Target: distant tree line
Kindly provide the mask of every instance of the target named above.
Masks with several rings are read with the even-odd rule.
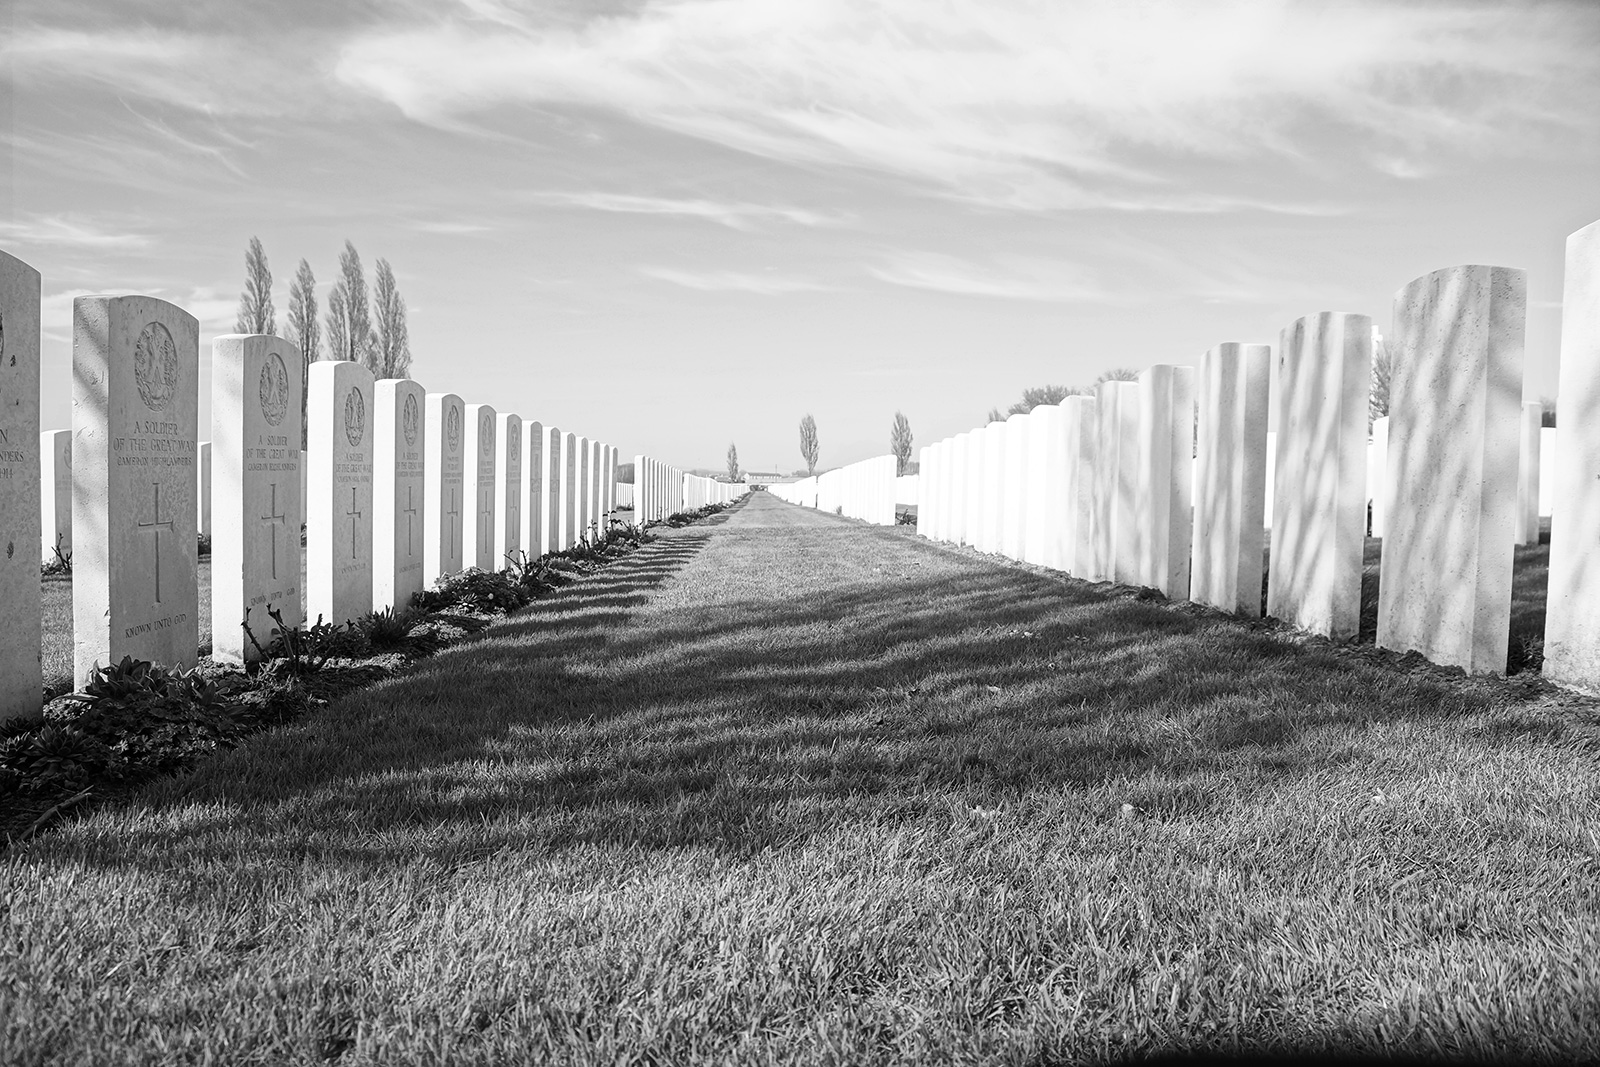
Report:
[[[288,315],[279,328],[272,297],[273,277],[260,238],[252,236],[245,255],[246,277],[235,325],[236,332],[277,334],[292,343],[300,353],[302,365],[302,444],[304,448],[309,365],[318,359],[345,360],[361,363],[377,378],[408,377],[413,359],[409,344],[405,301],[399,292],[393,270],[386,259],[378,259],[370,299],[362,261],[352,242],[347,239],[339,258],[339,276],[329,295],[326,317],[319,325],[315,275],[306,259],[301,259],[290,287]]]

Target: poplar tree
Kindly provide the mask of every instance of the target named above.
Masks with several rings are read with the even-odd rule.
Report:
[[[373,294],[375,319],[374,338],[369,366],[375,378],[402,378],[408,376],[412,360],[409,344],[405,301],[399,292],[392,268],[386,259],[379,258],[377,262]]]
[[[360,257],[352,242],[347,239],[339,258],[340,276],[330,295],[327,321],[330,355],[334,359],[367,363],[366,355],[373,336],[366,283]]]
[[[913,436],[907,417],[901,412],[897,411],[894,418],[890,439],[891,449],[897,460],[897,476],[905,476],[910,460],[913,442]]]
[[[735,443],[730,443],[727,455],[727,464],[728,478],[729,482],[738,482],[740,479],[740,473],[737,450]]]
[[[310,363],[318,359],[320,354],[320,333],[318,321],[318,303],[315,291],[315,278],[309,263],[301,258],[291,287],[285,337],[299,350],[302,366],[302,449],[306,444],[306,421]]]
[[[236,319],[235,332],[243,334],[272,334],[276,332],[275,311],[271,295],[273,280],[263,246],[258,237],[251,236],[245,258],[246,278]]]
[[[820,454],[816,423],[812,415],[808,413],[802,419],[799,426],[800,440],[800,451],[807,464],[807,471],[808,477],[814,475],[817,462]]]

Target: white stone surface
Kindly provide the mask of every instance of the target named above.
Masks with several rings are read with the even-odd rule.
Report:
[[[197,530],[200,535],[210,537],[212,533],[211,514],[211,478],[212,450],[210,441],[200,441],[198,451],[197,518]]]
[[[500,469],[496,480],[495,569],[505,569],[525,552],[523,497],[523,421],[519,414],[501,412],[497,417],[497,438],[500,451]]]
[[[1556,481],[1552,520],[1543,675],[1548,680],[1594,692],[1600,690],[1600,524],[1600,222],[1594,222],[1567,239],[1560,356],[1558,422],[1559,434],[1545,462],[1546,473]]]
[[[6,623],[0,627],[0,722],[12,717],[37,718],[42,706],[40,561],[34,550],[41,542],[39,392],[40,388],[41,279],[37,270],[0,250],[0,612]]]
[[[988,553],[997,553],[1001,550],[1005,505],[1006,430],[1004,422],[991,422],[982,429],[984,441],[978,550]]]
[[[598,539],[601,530],[603,506],[600,494],[601,477],[602,444],[597,440],[591,440],[589,444],[588,494],[589,498],[588,516],[591,538]]]
[[[464,493],[465,405],[458,395],[447,393],[427,393],[425,397],[424,532],[424,583],[429,586],[439,578],[463,570],[463,513],[471,506]]]
[[[1540,448],[1541,464],[1540,499],[1539,507],[1541,518],[1548,518],[1553,515],[1556,487],[1560,483],[1562,454],[1559,444],[1559,427],[1542,427],[1540,435],[1541,443]]]
[[[424,467],[427,452],[426,395],[423,385],[411,379],[384,379],[374,382],[373,453],[373,610],[407,607],[414,595],[424,589],[424,545],[426,482]]]
[[[1172,599],[1187,599],[1189,590],[1192,511],[1194,416],[1194,368],[1158,364],[1139,374],[1139,433],[1138,510],[1143,531],[1139,545],[1138,581]]]
[[[464,417],[466,439],[463,448],[463,499],[469,503],[463,517],[463,567],[491,571],[498,570],[500,565],[495,554],[495,529],[497,524],[496,491],[498,468],[497,413],[493,407],[486,404],[467,404]]]
[[[1514,554],[1526,298],[1526,272],[1508,268],[1473,265],[1442,269],[1412,281],[1395,296],[1390,410],[1389,475],[1393,506],[1382,551],[1377,638],[1379,647],[1418,652],[1436,663],[1462,667],[1470,673],[1504,673],[1507,657]]]
[[[1372,334],[1369,316],[1324,312],[1300,318],[1281,332],[1277,359],[1279,393],[1272,401],[1278,412],[1267,614],[1303,629],[1339,640],[1354,638],[1358,632],[1365,521],[1365,465]]]
[[[300,530],[304,512],[300,498],[301,359],[291,343],[276,336],[228,334],[214,339],[212,349],[211,443],[213,456],[211,581],[212,653],[215,660],[236,665],[259,660],[261,650],[269,649],[276,624],[268,612],[277,611],[289,628],[303,623]]]
[[[74,300],[73,399],[74,655],[76,684],[85,685],[96,667],[118,662],[125,656],[188,670],[196,664],[198,639],[196,492],[197,479],[198,325],[193,317],[165,300],[136,296],[81,296]],[[36,542],[37,501],[30,500],[28,545]]]
[[[1093,548],[1091,569],[1080,577],[1093,581],[1113,580],[1115,576],[1118,513],[1119,455],[1121,449],[1122,405],[1124,392],[1116,381],[1105,381],[1096,386],[1097,425],[1095,450]]]
[[[1059,560],[1059,564],[1047,563],[1080,578],[1091,577],[1095,574],[1095,494],[1099,429],[1099,411],[1097,398],[1089,396],[1073,396],[1065,399],[1060,406],[1065,414],[1065,447],[1064,476],[1066,480],[1064,527],[1055,537],[1048,555]]]
[[[536,559],[548,552],[547,529],[547,506],[548,452],[547,448],[548,430],[542,422],[534,420],[523,423],[520,465],[523,478],[523,503],[520,538],[529,557]]]
[[[1538,402],[1523,402],[1521,409],[1518,480],[1518,505],[1515,529],[1515,544],[1520,545],[1535,545],[1539,543],[1541,530],[1539,504],[1541,473],[1541,436],[1543,413],[1543,405]]]
[[[1003,507],[1000,548],[1001,554],[1014,560],[1022,560],[1026,538],[1028,517],[1027,508],[1029,494],[1027,449],[1029,414],[1013,412],[1002,425],[1005,444]]]
[[[1066,525],[1066,417],[1064,408],[1054,405],[1039,405],[1032,409],[1025,424],[1024,465],[1021,490],[1026,498],[1021,558],[1032,564],[1064,570],[1058,538]]]
[[[38,452],[40,467],[39,497],[40,501],[41,562],[48,565],[59,557],[70,561],[72,548],[71,509],[72,491],[71,430],[50,430],[39,433]],[[6,443],[0,440],[0,449],[7,449]]]
[[[578,435],[576,442],[577,455],[576,460],[577,481],[576,492],[576,526],[575,539],[579,542],[589,542],[592,537],[591,511],[592,507],[592,481],[591,477],[592,457],[592,442],[584,435]]]
[[[1389,502],[1388,477],[1388,415],[1373,419],[1367,453],[1367,497],[1369,509],[1369,536],[1383,538],[1386,527]]]
[[[310,364],[307,412],[306,486],[306,611],[308,619],[344,624],[370,612],[373,599],[374,433],[374,380],[368,368],[351,361],[317,361]]]
[[[581,532],[579,525],[580,516],[579,505],[581,496],[579,478],[578,435],[569,432],[562,435],[559,475],[560,479],[560,545],[563,550],[575,547]]]
[[[1147,517],[1140,513],[1140,487],[1143,458],[1141,451],[1140,390],[1138,382],[1116,381],[1101,384],[1110,389],[1099,397],[1100,419],[1097,438],[1098,477],[1097,486],[1097,521],[1105,532],[1097,550],[1098,578],[1126,584],[1140,584]]]
[[[1262,594],[1267,433],[1271,345],[1225,342],[1205,352],[1197,379],[1195,485],[1190,600],[1249,617],[1261,616]]]

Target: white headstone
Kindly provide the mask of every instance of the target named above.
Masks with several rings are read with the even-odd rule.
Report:
[[[228,334],[213,339],[211,425],[214,474],[212,497],[213,533],[211,559],[212,648],[214,660],[235,665],[256,661],[269,648],[276,624],[268,612],[278,611],[287,627],[303,623],[302,611],[299,478],[301,359],[291,343],[277,336]]]
[[[560,546],[563,550],[573,548],[579,538],[579,500],[580,496],[578,450],[579,436],[569,432],[562,435],[559,475],[560,479]]]
[[[580,435],[577,439],[577,473],[578,481],[576,493],[576,540],[584,542],[592,541],[592,495],[593,491],[592,470],[592,442],[585,436]]]
[[[600,495],[601,475],[601,444],[596,440],[591,440],[589,446],[589,468],[588,475],[590,507],[588,512],[591,537],[597,539],[600,531],[603,506]]]
[[[543,519],[548,552],[561,551],[561,518],[562,484],[561,473],[563,432],[557,427],[547,427],[545,434],[546,457],[544,461],[545,480]]]
[[[1187,599],[1189,591],[1192,512],[1194,417],[1194,371],[1192,367],[1156,365],[1139,374],[1140,415],[1138,504],[1144,531],[1140,543],[1139,582],[1173,599]]]
[[[1226,342],[1205,352],[1197,381],[1197,434],[1192,566],[1189,600],[1253,618],[1261,615],[1267,432],[1271,354],[1270,345]]]
[[[952,544],[965,544],[966,534],[967,504],[970,488],[968,479],[971,465],[972,435],[968,430],[954,436],[948,468],[946,498],[946,527],[944,539]]]
[[[97,667],[119,662],[124,656],[188,670],[197,660],[198,630],[196,505],[198,325],[194,318],[165,300],[136,296],[81,296],[74,300],[73,424],[75,557],[73,578],[75,679],[81,687]]]
[[[1065,476],[1067,481],[1065,527],[1057,537],[1058,547],[1052,550],[1060,556],[1060,568],[1081,579],[1095,573],[1095,492],[1099,430],[1099,411],[1097,398],[1090,396],[1072,396],[1065,399],[1060,406],[1066,415],[1065,438],[1066,443]]]
[[[548,430],[540,421],[524,422],[522,434],[521,467],[523,476],[524,504],[522,511],[522,537],[528,556],[535,559],[549,552],[547,530]]]
[[[1281,332],[1278,353],[1277,433],[1268,586],[1268,614],[1299,628],[1341,640],[1356,637],[1359,627],[1360,593],[1365,523],[1365,466],[1372,335],[1369,316],[1326,312],[1300,318]]]
[[[981,522],[978,545],[979,550],[988,553],[997,553],[1001,550],[1005,507],[1005,469],[1007,450],[1005,426],[1004,422],[990,422],[983,429],[984,443],[980,516]]]
[[[520,415],[503,413],[497,416],[497,435],[500,451],[500,473],[496,481],[496,536],[494,550],[496,569],[503,569],[520,560],[527,548],[524,532],[523,485],[523,422]]]
[[[492,406],[485,404],[467,404],[464,412],[465,442],[463,448],[464,484],[463,499],[466,503],[463,516],[463,566],[492,572],[504,565],[497,561],[494,548],[497,514],[495,505],[498,464],[497,413]]]
[[[373,557],[373,610],[404,609],[424,587],[425,502],[426,394],[423,385],[410,379],[384,379],[374,382],[372,533]]]
[[[1139,385],[1135,382],[1111,381],[1101,383],[1097,390],[1097,415],[1095,485],[1095,544],[1094,571],[1089,580],[1112,580],[1125,583],[1138,583],[1144,531],[1140,524],[1138,501],[1139,473],[1142,459],[1140,451]]]
[[[374,431],[372,413],[376,405],[372,373],[362,365],[349,361],[313,361],[309,370],[307,454],[307,617],[339,625],[359,618],[373,608]]]
[[[1600,524],[1600,221],[1571,234],[1567,239],[1560,356],[1558,426],[1546,465],[1556,485],[1552,519],[1543,674],[1546,679],[1591,691],[1600,691]]]
[[[1518,488],[1518,506],[1515,535],[1516,545],[1535,545],[1539,543],[1541,531],[1539,504],[1541,473],[1541,449],[1543,406],[1540,402],[1524,402],[1521,410]]]
[[[47,565],[59,557],[70,561],[72,549],[71,504],[72,495],[71,430],[42,431],[39,436],[41,546],[41,561]],[[7,447],[0,442],[0,449]]]
[[[1370,511],[1369,535],[1376,538],[1384,537],[1387,521],[1389,494],[1387,482],[1388,474],[1388,415],[1374,418],[1371,429],[1367,457],[1367,494]]]
[[[1032,408],[1026,423],[1025,466],[1022,475],[1027,501],[1021,558],[1030,563],[1064,571],[1058,539],[1066,526],[1066,417],[1064,409],[1056,405],[1042,404]]]
[[[1003,475],[1003,507],[1000,552],[1009,558],[1020,561],[1023,557],[1028,522],[1027,505],[1030,488],[1027,481],[1028,465],[1028,414],[1012,413],[1002,425],[1006,447]]]
[[[22,261],[0,251],[0,610],[6,622],[0,629],[0,722],[12,717],[37,718],[42,706],[40,561],[33,550],[41,541],[39,402],[40,390],[41,281],[39,273]]]
[[[439,577],[456,573],[463,569],[463,514],[471,505],[463,493],[464,481],[465,405],[458,395],[446,393],[427,393],[426,397],[424,495],[425,508],[423,580],[430,585]]]
[[[211,441],[202,441],[199,445],[197,500],[197,525],[199,535],[208,538],[212,535],[211,512],[211,496],[212,476],[211,472],[212,456]]]
[[[1504,673],[1507,657],[1514,556],[1525,315],[1526,275],[1521,270],[1477,265],[1443,269],[1414,280],[1396,294],[1390,409],[1389,482],[1393,501],[1381,558],[1377,644],[1400,651],[1415,650],[1433,662],[1462,667],[1470,673]]]
[[[935,492],[929,491],[923,492],[919,486],[916,520],[916,530],[919,536],[931,539],[934,537],[935,517]],[[934,446],[921,446],[918,451],[918,463],[919,477],[927,477],[930,487],[937,477],[938,447],[937,442]]]

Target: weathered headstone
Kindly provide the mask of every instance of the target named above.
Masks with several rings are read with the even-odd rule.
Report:
[[[550,552],[548,487],[549,473],[549,429],[539,421],[524,423],[523,431],[522,466],[524,478],[523,536],[527,545],[526,551],[531,558],[537,558]]]
[[[39,436],[41,547],[41,563],[49,564],[58,559],[70,561],[72,549],[71,504],[72,495],[71,430],[42,431]]]
[[[361,617],[373,608],[374,431],[372,413],[376,405],[372,372],[352,361],[315,361],[309,371],[307,450],[307,587],[306,616],[339,625]]]
[[[561,436],[560,477],[560,543],[562,549],[570,549],[576,545],[579,535],[579,502],[580,488],[578,480],[579,469],[578,458],[578,435],[568,432]]]
[[[1541,444],[1543,413],[1543,404],[1538,402],[1524,402],[1521,411],[1518,486],[1518,507],[1516,520],[1515,541],[1516,545],[1535,545],[1539,543],[1541,532],[1539,501],[1541,474]]]
[[[1390,408],[1389,477],[1393,503],[1381,557],[1377,645],[1401,651],[1415,650],[1433,662],[1461,667],[1470,673],[1504,673],[1507,658],[1514,554],[1526,298],[1526,273],[1515,269],[1475,265],[1442,269],[1412,281],[1396,295]]]
[[[1267,430],[1271,352],[1270,345],[1225,342],[1204,353],[1198,378],[1192,569],[1189,600],[1250,617],[1261,615]]]
[[[37,718],[42,706],[40,561],[35,551],[41,540],[39,395],[40,391],[41,280],[38,272],[22,261],[0,251],[0,610],[6,623],[0,627],[0,722],[12,717]]]
[[[257,661],[270,648],[276,624],[269,613],[277,611],[288,628],[302,624],[301,548],[299,535],[303,512],[299,494],[300,403],[302,362],[291,343],[277,336],[228,334],[214,339],[212,357],[211,441],[213,462],[211,581],[213,659],[234,665]]]
[[[1271,401],[1278,411],[1267,613],[1296,627],[1339,640],[1354,638],[1358,632],[1365,521],[1365,464],[1372,339],[1371,319],[1363,315],[1326,312],[1300,318],[1281,331],[1277,359],[1279,392]]]
[[[1029,414],[1012,413],[1002,425],[1006,449],[1003,474],[1003,508],[1000,553],[1015,560],[1022,560],[1027,528],[1027,506],[1031,487],[1027,484],[1028,461],[1027,451]]]
[[[74,299],[73,424],[75,557],[73,578],[75,679],[81,687],[96,669],[127,657],[187,669],[197,661],[198,629],[196,504],[198,325],[194,318],[170,303],[146,296],[87,296]]]
[[[463,514],[471,505],[463,493],[464,483],[465,405],[458,395],[447,393],[429,393],[425,395],[424,544],[424,583],[430,585],[439,577],[457,573],[463,569]]]
[[[1138,506],[1143,528],[1137,581],[1173,599],[1186,599],[1189,593],[1192,508],[1194,421],[1194,368],[1158,364],[1139,374],[1139,437]]]
[[[1600,691],[1600,524],[1600,221],[1569,235],[1566,251],[1559,377],[1559,429],[1546,463],[1554,483],[1543,673],[1546,679],[1592,692]]]
[[[198,454],[197,513],[197,530],[200,537],[208,538],[212,537],[211,505],[212,467],[212,447],[210,441],[203,441],[199,443]]]
[[[426,436],[425,418],[426,394],[423,385],[410,379],[384,379],[374,382],[372,527],[373,569],[372,610],[379,611],[392,607],[403,610],[424,587],[425,474]]]
[[[496,410],[488,404],[467,404],[464,412],[465,442],[463,448],[464,481],[463,498],[467,503],[463,516],[462,542],[464,547],[463,567],[490,571],[499,570],[494,548],[497,515],[495,503],[498,461]]]
[[[496,480],[496,535],[494,548],[495,568],[502,569],[519,560],[527,548],[524,532],[523,486],[523,421],[518,414],[502,413],[497,416],[497,435],[500,451],[500,473]]]

